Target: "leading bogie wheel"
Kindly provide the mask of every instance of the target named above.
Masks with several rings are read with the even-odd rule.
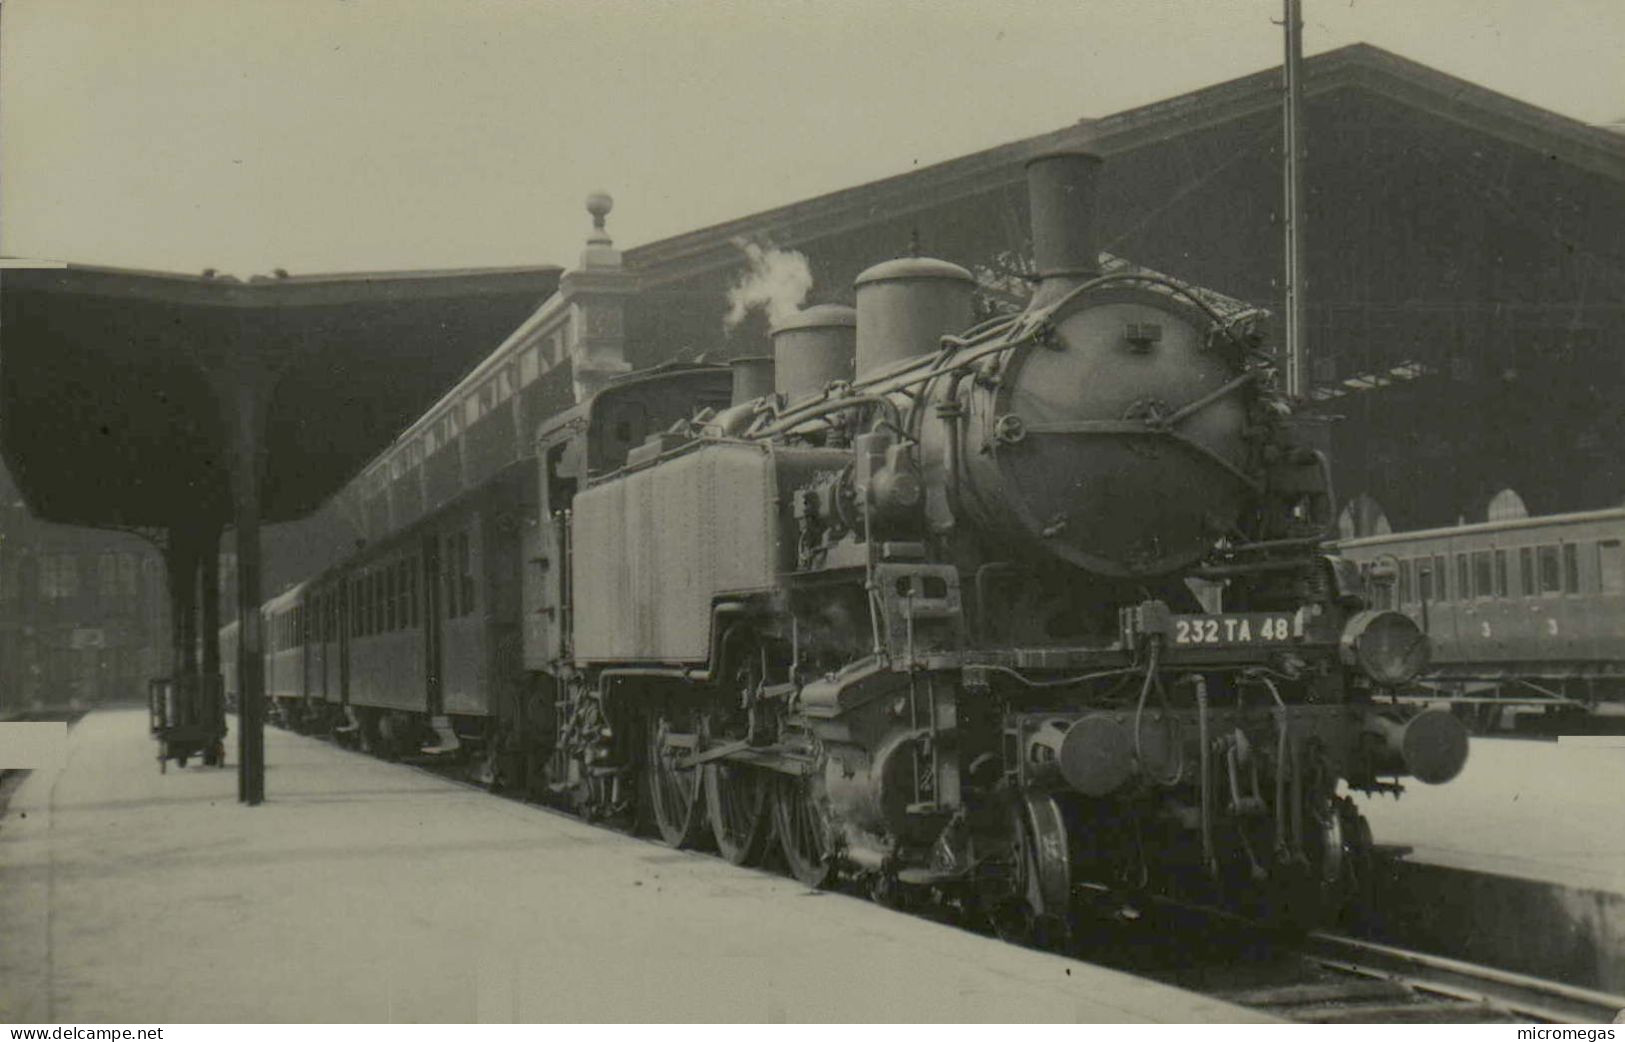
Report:
[[[704,783],[708,816],[718,849],[724,858],[736,865],[756,865],[762,860],[772,828],[772,817],[769,798],[774,778],[770,772],[727,762],[716,762],[705,766]]]

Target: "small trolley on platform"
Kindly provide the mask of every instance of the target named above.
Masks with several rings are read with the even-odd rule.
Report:
[[[227,732],[222,676],[194,674],[155,678],[149,682],[149,712],[151,733],[159,744],[158,760],[161,772],[167,771],[167,761],[173,760],[183,769],[191,757],[200,757],[206,766],[225,766],[224,739]]]

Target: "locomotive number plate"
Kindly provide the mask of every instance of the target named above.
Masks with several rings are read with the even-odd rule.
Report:
[[[1174,615],[1174,644],[1180,646],[1213,646],[1273,644],[1290,642],[1302,637],[1301,626],[1295,615],[1282,613],[1229,613],[1210,615]]]

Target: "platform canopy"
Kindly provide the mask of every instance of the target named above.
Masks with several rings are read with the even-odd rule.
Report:
[[[271,522],[293,519],[318,505],[555,291],[561,271],[552,267],[236,278],[70,266],[0,269],[0,448],[30,510],[44,520],[99,526],[166,526],[206,519],[225,524],[232,517],[226,430],[235,409],[227,385],[239,378],[261,381],[266,403],[261,479],[262,519]]]

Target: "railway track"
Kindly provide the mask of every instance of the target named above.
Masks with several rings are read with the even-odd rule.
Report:
[[[1338,1024],[1426,1023],[1610,1023],[1625,1010],[1625,997],[1325,931],[1288,939],[1250,923],[1199,909],[1165,905],[1136,924],[1106,924],[1064,954],[1154,979],[1294,1022]],[[402,764],[472,788],[488,791],[455,764],[405,759]],[[986,933],[975,925],[945,918],[939,908],[925,917]],[[566,811],[508,796],[539,811],[569,816]]]
[[[1132,930],[1117,925],[1095,933],[1078,952],[1081,957],[1287,1020],[1305,1023],[1520,1023],[1579,1024],[1611,1023],[1625,1008],[1625,997],[1333,932],[1292,935],[1274,932],[1248,921],[1195,908],[1166,905],[1154,909]]]
[[[1299,972],[1272,985],[1211,994],[1291,1020],[1308,1023],[1538,1023],[1562,1024],[1609,1023],[1625,1008],[1625,998],[1489,967],[1330,933],[1315,933],[1298,942],[1293,953]]]

